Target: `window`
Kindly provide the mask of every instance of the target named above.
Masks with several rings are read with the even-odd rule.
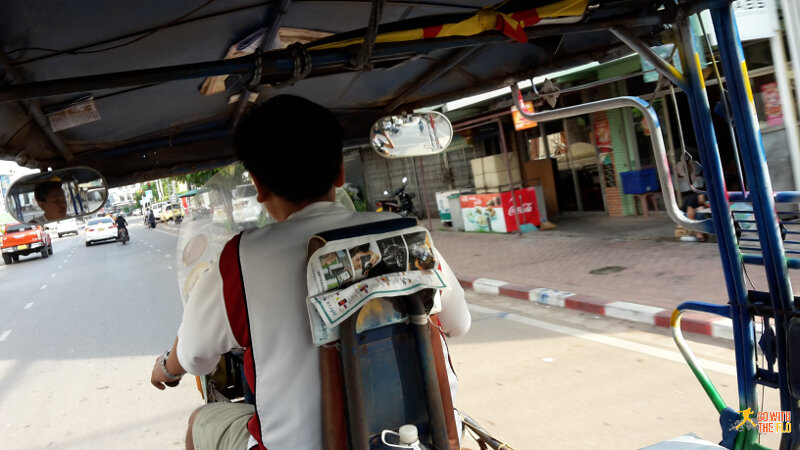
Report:
[[[31,224],[16,224],[8,227],[6,231],[7,235],[9,233],[13,233],[23,231],[27,231],[35,229],[36,226]]]

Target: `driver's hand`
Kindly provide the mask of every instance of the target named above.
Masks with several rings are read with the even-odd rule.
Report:
[[[151,377],[151,384],[155,387],[160,390],[164,390],[166,386],[175,387],[179,385],[180,379],[171,381],[167,378],[161,369],[161,360],[164,356],[159,356],[156,360],[152,370]]]

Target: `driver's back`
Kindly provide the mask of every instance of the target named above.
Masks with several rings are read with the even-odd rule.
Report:
[[[214,351],[220,350],[217,355],[228,349],[201,348],[209,329],[228,329],[212,325],[208,321],[224,320],[228,322],[232,339],[240,346],[247,348],[245,355],[245,370],[249,384],[255,393],[257,413],[247,426],[251,434],[270,450],[289,449],[322,449],[321,399],[318,350],[312,343],[305,301],[307,290],[306,280],[307,244],[309,238],[320,231],[391,219],[396,216],[383,213],[357,213],[331,202],[315,203],[292,215],[286,221],[238,235],[227,244],[220,258],[218,272],[221,282],[203,281],[192,291],[179,335],[179,359],[186,369],[193,373],[208,373],[214,366],[204,359],[187,359],[181,354],[208,355],[215,365]],[[211,300],[223,296],[225,312]],[[218,336],[207,336],[211,342],[226,341]],[[192,339],[183,339],[183,335],[191,335]],[[185,347],[191,341],[192,349]]]

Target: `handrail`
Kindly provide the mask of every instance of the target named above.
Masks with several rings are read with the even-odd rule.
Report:
[[[534,113],[527,113],[522,102],[522,96],[516,83],[511,83],[512,95],[520,114],[528,120],[541,122],[568,118],[580,115],[626,107],[636,108],[642,112],[649,125],[651,141],[654,149],[656,165],[668,215],[674,222],[683,227],[694,231],[706,233],[713,233],[713,226],[712,219],[698,220],[690,219],[682,212],[678,206],[670,173],[668,159],[659,120],[655,111],[644,101],[637,97],[627,96],[612,98],[554,110]]]
[[[672,333],[673,339],[687,363],[714,405],[719,414],[728,407],[716,388],[690,348],[683,337],[680,325],[681,315],[687,310],[692,310],[714,314],[730,318],[730,307],[727,305],[719,305],[707,304],[699,302],[686,302],[679,305],[673,312],[670,319],[670,326]]]
[[[777,191],[772,193],[775,203],[800,203],[800,191]],[[728,198],[730,202],[743,202],[748,203],[752,202],[751,196],[749,191],[742,192],[740,191],[730,191],[728,194]]]

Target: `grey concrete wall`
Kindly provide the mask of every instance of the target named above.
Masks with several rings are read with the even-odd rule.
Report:
[[[785,128],[781,127],[762,132],[762,136],[766,158],[774,190],[777,191],[784,191],[795,190],[787,137]]]
[[[425,215],[422,186],[423,182],[419,162],[408,158],[392,159],[383,158],[371,149],[361,149],[360,156],[366,189],[369,210],[375,210],[375,200],[391,197],[393,190],[401,186],[403,176],[408,177],[408,192],[415,192],[414,204],[421,215]],[[432,217],[438,217],[438,211],[436,207],[435,193],[441,191],[473,187],[473,181],[469,160],[485,156],[481,150],[471,146],[464,146],[442,154],[423,157],[424,179],[428,194],[426,198]],[[387,191],[391,194],[385,197],[383,191]]]

